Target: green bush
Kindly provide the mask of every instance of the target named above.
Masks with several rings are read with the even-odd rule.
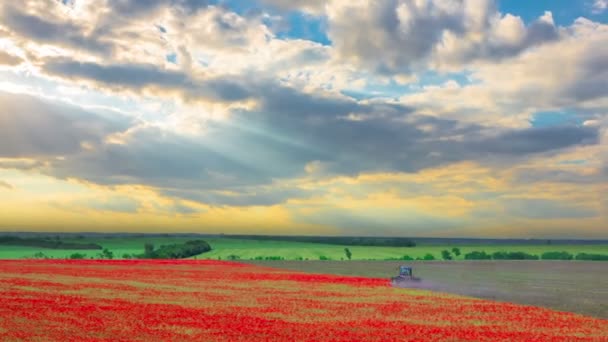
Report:
[[[234,255],[232,254],[226,257],[228,258],[226,259],[231,260],[239,260],[240,258],[238,255]]]
[[[86,257],[86,255],[81,253],[74,253],[70,255],[69,259],[85,259]]]
[[[530,254],[523,252],[513,252],[497,251],[492,254],[492,258],[495,260],[539,260],[539,256]]]
[[[488,260],[492,259],[492,256],[484,251],[474,251],[464,255],[465,260]]]
[[[319,255],[319,260],[331,260],[329,257],[322,255],[320,257]]]
[[[267,257],[262,257],[264,258],[260,260],[284,260],[284,257],[280,256],[265,256]]]
[[[442,254],[442,258],[445,260],[451,260],[453,259],[451,254],[448,250],[444,250],[440,253]]]
[[[459,248],[455,247],[453,249],[452,247],[452,252],[453,252],[455,256],[460,256],[461,254],[461,252]]]
[[[113,252],[112,252],[106,248],[104,248],[101,253],[97,254],[98,258],[103,259],[113,259],[114,257],[114,256]]]
[[[576,255],[575,259],[578,260],[597,261],[608,261],[608,255],[596,254],[580,253]]]
[[[546,260],[573,260],[574,256],[573,255],[569,253],[564,251],[560,252],[554,251],[550,251],[552,252],[546,252],[541,255],[541,259]]]
[[[431,260],[435,260],[435,258],[432,254],[428,253],[423,257],[423,260],[427,260],[427,261]]]

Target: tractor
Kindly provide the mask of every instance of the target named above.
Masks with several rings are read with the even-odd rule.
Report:
[[[412,282],[419,282],[421,279],[413,276],[412,267],[402,265],[402,266],[399,267],[399,275],[391,278],[391,284],[394,285],[406,284]]]

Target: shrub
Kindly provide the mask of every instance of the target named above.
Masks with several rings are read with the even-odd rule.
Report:
[[[435,258],[432,254],[428,253],[423,257],[423,260],[435,260]]]
[[[226,257],[228,258],[226,259],[231,260],[239,260],[240,258],[238,255],[234,255],[232,254]]]
[[[113,252],[112,252],[106,248],[104,248],[101,253],[97,254],[98,258],[103,259],[113,259],[114,257],[114,256]]]
[[[580,253],[576,255],[575,259],[578,260],[597,261],[608,261],[608,255],[596,254]]]
[[[81,253],[75,253],[71,254],[69,258],[72,259],[85,259],[86,257],[86,255]]]
[[[455,256],[460,256],[461,254],[461,252],[459,248],[455,247],[453,249],[452,247],[452,252],[453,252]]]
[[[523,252],[512,252],[498,251],[492,254],[492,258],[496,260],[537,260],[540,258],[536,255],[534,255]]]
[[[448,250],[444,250],[440,253],[442,254],[442,258],[445,260],[451,260],[453,259],[452,256]]]
[[[322,255],[320,257],[319,255],[319,260],[331,260],[329,257]]]
[[[474,251],[464,255],[465,260],[488,260],[492,259],[492,256],[484,251]]]
[[[550,251],[552,252],[546,252],[541,255],[541,259],[546,260],[571,260],[575,257],[573,255],[569,253],[564,251],[560,252],[554,251]]]

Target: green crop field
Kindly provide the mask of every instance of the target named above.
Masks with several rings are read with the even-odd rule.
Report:
[[[428,253],[433,254],[437,259],[441,259],[441,251],[455,247],[461,248],[461,255],[456,260],[463,259],[463,255],[472,251],[483,251],[490,253],[497,251],[519,251],[538,255],[548,251],[565,251],[573,254],[582,253],[608,254],[608,244],[598,245],[482,245],[421,245],[414,247],[389,247],[347,246],[302,242],[272,241],[242,240],[227,238],[203,238],[212,246],[213,250],[196,257],[200,259],[226,259],[232,255],[237,256],[242,260],[271,257],[281,257],[287,260],[295,260],[301,258],[305,260],[318,260],[322,256],[335,260],[346,259],[344,250],[346,246],[352,252],[352,260],[384,260],[392,258],[398,258],[407,255],[413,258],[422,257]],[[155,247],[165,244],[182,243],[193,239],[185,237],[121,237],[119,238],[103,238],[61,239],[66,242],[95,243],[113,252],[116,258],[120,258],[125,254],[143,254],[144,244],[148,242],[153,243]],[[52,258],[66,258],[75,253],[82,253],[89,257],[94,257],[101,251],[97,250],[62,250],[33,247],[5,246],[0,244],[0,259],[14,259],[32,257],[39,251]]]

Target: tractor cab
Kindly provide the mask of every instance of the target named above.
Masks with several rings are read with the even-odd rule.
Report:
[[[393,285],[397,285],[410,282],[419,282],[421,279],[413,276],[413,274],[412,267],[401,265],[399,268],[399,274],[395,277],[391,277],[391,282]]]
[[[413,275],[412,268],[407,266],[400,266],[399,269],[399,275],[402,276],[410,277]]]

